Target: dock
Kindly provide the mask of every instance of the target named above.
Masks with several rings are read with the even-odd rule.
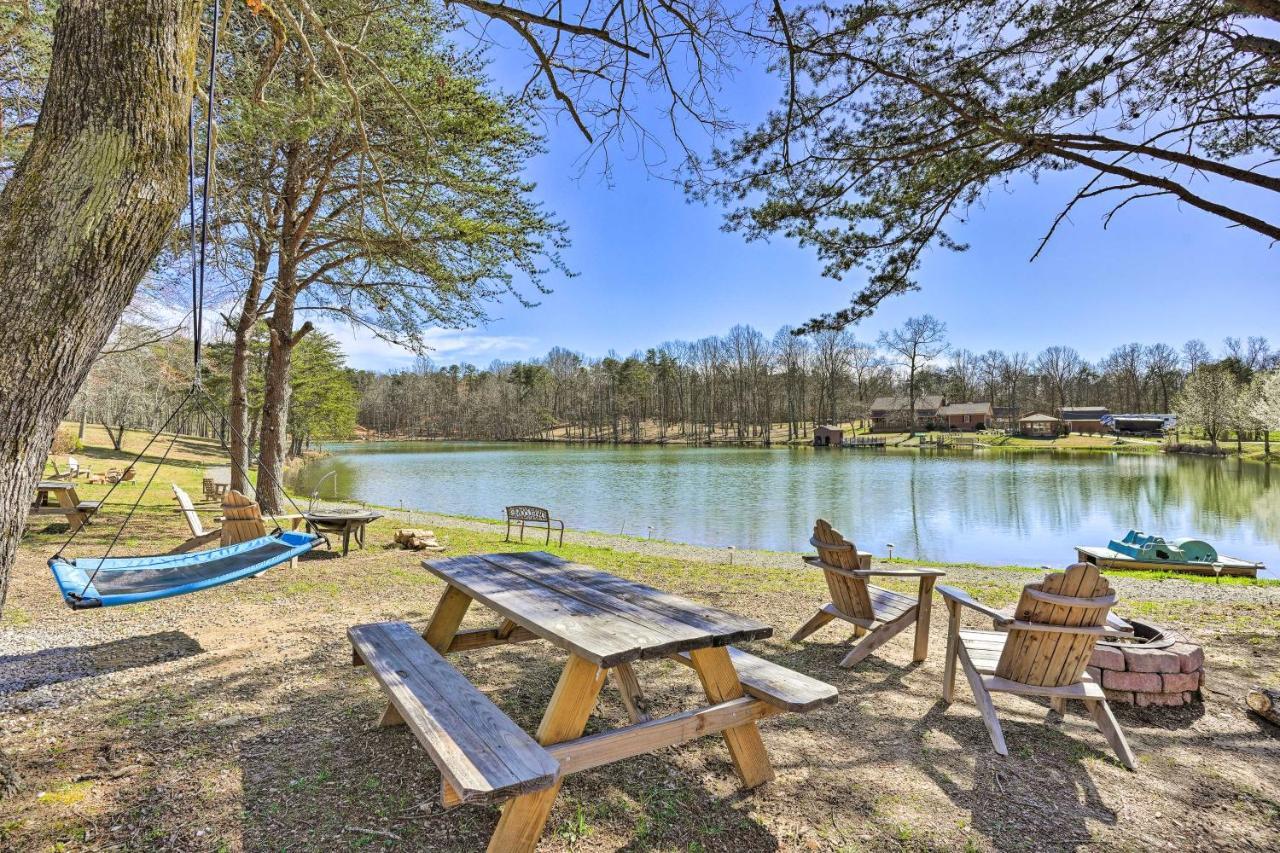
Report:
[[[1106,547],[1076,546],[1079,561],[1093,564],[1105,569],[1155,571],[1214,576],[1214,563],[1192,562],[1175,562],[1152,560],[1139,560]],[[1221,566],[1221,576],[1257,578],[1259,572],[1265,570],[1265,566],[1261,563],[1220,555],[1215,563]]]
[[[857,436],[844,440],[842,446],[847,448],[862,449],[882,449],[886,447],[886,438],[874,436]]]

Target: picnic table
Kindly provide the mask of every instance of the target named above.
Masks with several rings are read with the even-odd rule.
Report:
[[[36,493],[29,515],[63,515],[67,520],[72,531],[80,529],[101,506],[101,501],[82,501],[77,494],[75,483],[69,480],[42,480],[37,484]],[[50,495],[56,496],[57,506],[50,504]]]
[[[489,846],[489,851],[532,851],[538,842],[563,776],[655,751],[707,735],[722,734],[743,788],[755,787],[773,778],[773,770],[756,722],[787,711],[805,712],[836,700],[836,690],[829,685],[737,649],[732,644],[770,637],[771,626],[542,552],[485,555],[425,561],[422,566],[448,584],[422,637],[403,621],[349,628],[356,665],[367,664],[391,701],[380,722],[384,725],[408,724],[441,773],[444,805],[506,801]],[[533,740],[443,658],[442,654],[543,639],[569,656]],[[695,670],[707,704],[658,718],[649,717],[634,664],[670,658]],[[632,724],[583,737],[584,728],[610,673]],[[459,631],[459,625],[473,601],[485,606],[501,617],[497,627]]]

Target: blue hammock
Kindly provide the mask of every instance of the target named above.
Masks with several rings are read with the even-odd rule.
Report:
[[[259,573],[310,551],[322,539],[308,532],[278,532],[234,545],[196,553],[145,557],[95,558],[76,558],[72,562],[56,556],[48,562],[66,603],[74,609],[105,607],[148,601],[194,592],[232,582]]]

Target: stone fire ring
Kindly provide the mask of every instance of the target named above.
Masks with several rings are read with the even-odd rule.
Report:
[[[1135,619],[1128,619],[1134,628],[1136,641],[1106,641],[1097,643],[1088,667],[1089,674],[1101,684],[1109,701],[1136,705],[1141,707],[1154,706],[1179,707],[1197,700],[1204,683],[1204,656],[1202,648],[1174,630],[1160,627]]]

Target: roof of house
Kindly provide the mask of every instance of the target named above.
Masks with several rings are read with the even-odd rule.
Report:
[[[1039,412],[1034,412],[1020,418],[1019,422],[1059,422],[1059,419],[1047,414]]]
[[[816,430],[830,431],[835,432],[842,432],[844,431],[843,427],[838,426],[834,425],[827,424],[816,427]]]
[[[871,403],[871,410],[888,412],[901,411],[906,411],[910,409],[910,399],[905,396],[891,396],[887,397],[878,397]],[[943,405],[944,399],[943,395],[921,395],[916,398],[916,410],[937,410]]]
[[[951,403],[944,406],[938,410],[938,414],[943,416],[954,415],[984,415],[991,414],[993,410],[990,403],[982,402],[967,402],[963,403]]]
[[[1109,410],[1105,407],[1099,406],[1074,406],[1070,407],[1065,407],[1060,410],[1061,418],[1065,420],[1098,420],[1107,415]]]

